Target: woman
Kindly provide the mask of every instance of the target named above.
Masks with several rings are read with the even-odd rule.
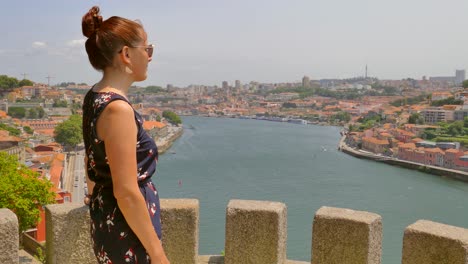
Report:
[[[113,264],[124,263],[138,263],[165,264],[169,263],[161,244],[161,232],[159,198],[156,188],[150,179],[155,171],[158,158],[158,152],[155,143],[143,129],[141,116],[134,110],[127,98],[128,89],[133,82],[146,80],[147,74],[147,65],[152,60],[153,46],[147,43],[147,36],[143,28],[139,23],[123,18],[114,16],[104,21],[99,14],[99,8],[95,6],[82,18],[82,32],[88,39],[85,46],[91,64],[96,70],[104,72],[102,79],[86,94],[83,105],[83,135],[86,153],[85,163],[89,185],[88,189],[93,192],[84,199],[90,205],[91,225],[91,233],[95,255],[99,263]]]

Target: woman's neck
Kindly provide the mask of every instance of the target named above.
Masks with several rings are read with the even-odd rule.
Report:
[[[108,71],[104,71],[103,78],[94,86],[93,90],[96,92],[112,92],[117,93],[123,96],[127,97],[128,91],[133,82],[128,75],[118,72]]]

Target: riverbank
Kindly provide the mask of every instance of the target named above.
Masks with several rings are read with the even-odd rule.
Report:
[[[156,144],[158,148],[158,153],[161,154],[165,153],[172,145],[183,133],[183,128],[181,127],[171,127],[170,126],[168,134],[164,137],[156,139]]]
[[[358,158],[367,159],[392,165],[406,168],[444,177],[446,177],[458,180],[465,182],[468,182],[468,172],[461,171],[429,165],[418,163],[402,160],[396,158],[379,155],[369,152],[355,149],[350,147],[345,143],[346,135],[343,135],[340,140],[339,145],[339,150],[345,153]]]

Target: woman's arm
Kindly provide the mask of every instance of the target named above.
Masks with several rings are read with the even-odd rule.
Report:
[[[153,263],[169,263],[166,257],[159,239],[153,227],[145,201],[139,189],[137,181],[136,143],[137,133],[137,129],[135,121],[133,109],[125,101],[117,100],[107,106],[99,118],[97,124],[97,132],[99,137],[104,141],[108,160],[112,176],[114,195],[121,210],[127,222],[133,231],[142,243],[149,255]]]

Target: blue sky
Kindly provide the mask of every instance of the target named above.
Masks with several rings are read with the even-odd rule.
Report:
[[[364,76],[365,64],[369,69],[369,75],[384,79],[420,78],[424,76],[453,76],[456,69],[468,69],[468,0],[262,0],[184,0],[155,0],[125,1],[111,0],[85,1],[42,0],[40,1],[11,0],[3,2],[0,11],[0,73],[19,78],[25,73],[33,81],[47,83],[46,75],[54,76],[50,83],[67,81],[96,83],[101,75],[90,66],[84,50],[84,38],[81,32],[81,17],[94,5],[99,5],[104,19],[114,15],[141,20],[148,33],[150,42],[157,44],[154,58],[149,68],[148,80],[136,85],[160,85],[173,84],[181,87],[192,84],[219,85],[225,80],[232,84],[238,78],[243,84],[251,81],[268,82],[286,82],[299,81],[305,74],[312,79]]]

